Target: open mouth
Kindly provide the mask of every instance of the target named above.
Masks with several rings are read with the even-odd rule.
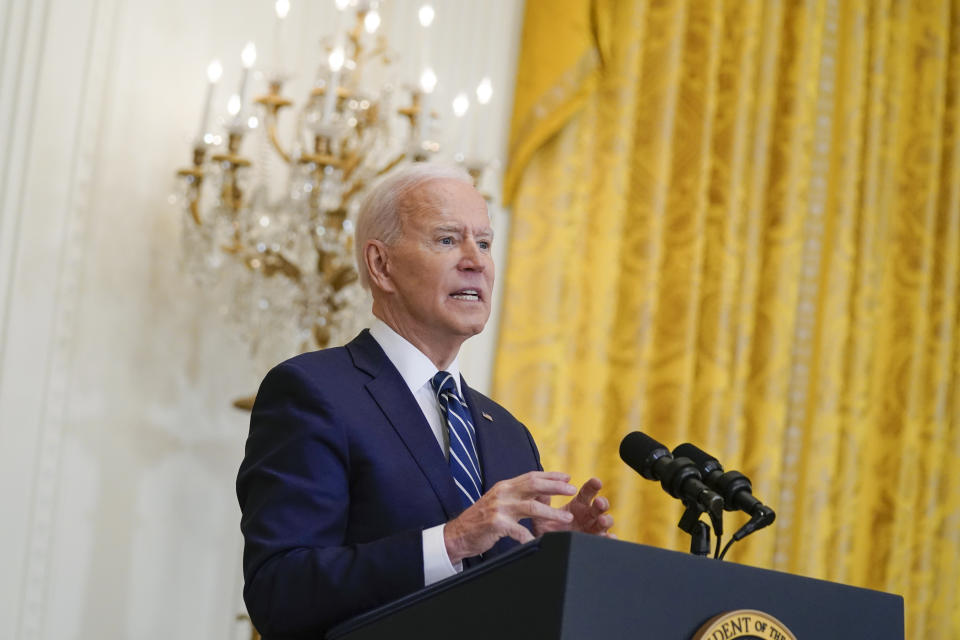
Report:
[[[481,298],[479,291],[475,289],[468,289],[459,290],[449,295],[454,299],[468,301],[479,301]]]

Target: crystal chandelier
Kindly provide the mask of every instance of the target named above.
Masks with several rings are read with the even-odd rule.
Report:
[[[429,65],[422,68],[418,85],[367,87],[363,79],[373,67],[389,68],[392,58],[384,38],[377,33],[380,22],[377,1],[335,0],[343,25],[324,45],[327,57],[308,96],[297,110],[283,93],[284,77],[278,71],[268,75],[268,91],[246,104],[247,81],[257,55],[252,42],[244,50],[240,91],[227,102],[229,115],[223,136],[208,131],[213,92],[223,70],[216,60],[208,69],[208,87],[201,125],[193,149],[193,165],[180,170],[177,202],[184,213],[183,239],[184,267],[213,298],[264,366],[295,352],[346,342],[369,318],[353,259],[353,223],[360,200],[373,181],[404,163],[426,161],[439,150],[434,124],[436,116],[427,104],[438,80]],[[286,145],[277,130],[281,116],[295,110],[294,136]],[[433,19],[433,9],[426,4],[419,12],[420,25],[427,27]],[[289,11],[289,0],[276,1],[278,21]],[[477,163],[467,167],[478,182],[484,169]],[[459,95],[452,108],[462,117],[464,96]],[[489,93],[489,79],[484,79],[477,98]],[[248,409],[251,399],[241,399],[234,405]],[[253,158],[244,154],[246,144],[256,149]]]

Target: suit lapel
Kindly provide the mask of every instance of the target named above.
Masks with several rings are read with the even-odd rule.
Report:
[[[456,517],[462,510],[462,504],[443,455],[421,409],[400,374],[368,331],[365,330],[346,346],[356,366],[373,377],[365,386],[406,447],[429,482],[449,519]]]
[[[511,455],[515,448],[508,439],[508,425],[498,423],[498,418],[502,419],[503,413],[497,410],[495,403],[468,387],[461,376],[461,387],[464,391],[477,432],[477,442],[483,477],[484,492],[488,490],[497,482],[517,476],[516,459]],[[465,561],[465,566],[474,566],[483,559],[502,554],[518,543],[506,537],[500,539],[491,550],[476,558],[470,558]],[[533,531],[530,519],[522,519],[520,524]]]
[[[477,435],[477,445],[483,479],[483,491],[485,492],[497,482],[509,476],[500,464],[505,451],[509,450],[508,446],[500,439],[500,431],[494,421],[486,416],[492,416],[485,398],[469,387],[461,375],[461,383]]]

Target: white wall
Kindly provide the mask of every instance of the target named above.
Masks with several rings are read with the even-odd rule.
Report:
[[[233,398],[254,391],[263,371],[178,267],[180,213],[168,203],[176,169],[186,164],[201,105],[206,64],[215,56],[224,60],[226,84],[236,82],[239,50],[248,38],[268,51],[274,34],[270,0],[166,0],[6,0],[0,7],[0,530],[0,639],[99,639],[234,638],[248,633],[233,620],[240,609],[240,539],[233,483],[245,436],[246,416],[228,406]],[[440,81],[437,105],[447,109],[455,84],[469,90],[485,71],[494,79],[495,101],[483,116],[482,129],[494,152],[504,148],[522,6],[519,0],[437,0],[436,42],[430,43]],[[293,85],[306,86],[321,56],[316,42],[332,21],[332,0],[294,0],[286,37],[299,74]],[[416,2],[395,0],[383,6],[384,26],[393,46],[406,58],[397,68],[411,74]],[[489,330],[464,347],[464,374],[482,389],[488,385],[496,315]],[[506,214],[493,206],[500,257],[505,246]]]

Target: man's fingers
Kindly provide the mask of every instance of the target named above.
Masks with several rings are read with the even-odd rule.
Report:
[[[588,531],[606,530],[613,526],[613,517],[602,510],[597,508],[595,501],[587,517],[587,520],[582,523]]]
[[[520,488],[520,495],[524,497],[553,496],[553,495],[574,496],[577,492],[576,487],[566,482],[556,480],[534,479],[534,480]]]
[[[570,476],[564,473],[556,472],[530,472],[511,480],[503,482],[501,490],[519,498],[529,498],[541,496],[563,495],[572,496],[577,493],[577,489],[569,483]]]
[[[527,490],[547,495],[576,495],[576,488],[570,484],[571,475],[561,472],[529,472],[515,479]]]
[[[539,477],[551,480],[556,480],[564,482],[569,482],[571,478],[569,474],[562,472],[554,472],[532,471],[520,476],[521,478],[528,477]]]
[[[591,478],[583,484],[575,499],[585,505],[591,505],[602,487],[602,484],[600,480],[596,478]]]
[[[517,523],[513,523],[507,530],[507,535],[511,538],[522,544],[527,543],[535,538],[527,528]]]
[[[602,514],[608,510],[610,505],[608,500],[604,497],[598,497],[592,502],[591,507],[591,511],[594,516],[598,516]]]
[[[572,522],[574,518],[573,514],[566,510],[551,507],[535,499],[531,499],[523,503],[519,511],[520,516],[553,521],[563,523],[568,523]]]

